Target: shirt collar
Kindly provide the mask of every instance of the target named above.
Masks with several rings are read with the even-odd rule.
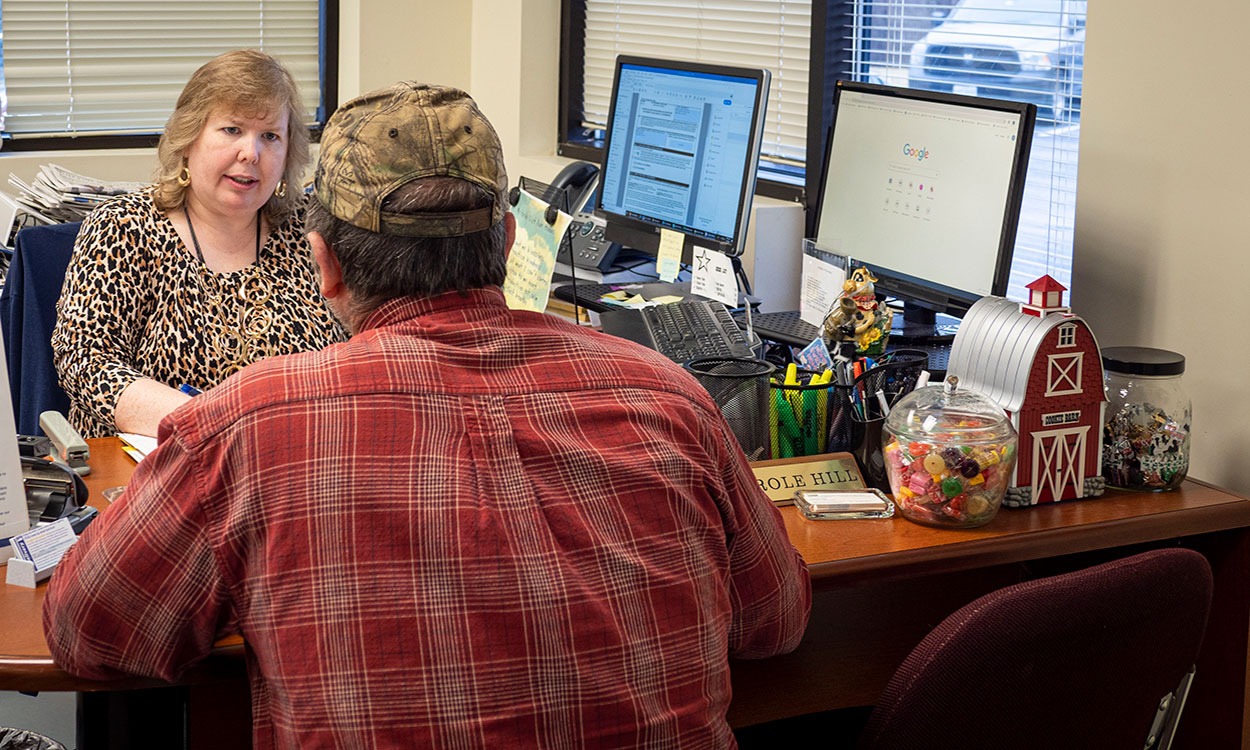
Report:
[[[472,310],[478,313],[494,308],[504,311],[508,307],[501,288],[493,286],[484,288],[472,289],[463,294],[454,290],[430,297],[402,297],[389,300],[368,314],[357,333],[387,326],[418,317]]]

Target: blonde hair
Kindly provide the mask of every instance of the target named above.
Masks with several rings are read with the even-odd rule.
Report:
[[[178,177],[183,168],[186,150],[198,139],[210,115],[215,111],[224,110],[245,116],[262,116],[285,110],[288,115],[286,159],[282,178],[287,186],[285,196],[272,195],[262,209],[272,223],[283,222],[301,199],[301,180],[309,158],[309,139],[302,102],[295,82],[289,71],[271,55],[255,50],[236,50],[219,55],[195,71],[181,93],[158,144],[154,202],[164,212],[182,207],[188,187],[178,184]]]

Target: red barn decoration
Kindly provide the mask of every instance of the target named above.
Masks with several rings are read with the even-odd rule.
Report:
[[[961,387],[976,389],[1003,407],[1020,436],[1014,475],[1002,504],[1013,507],[1102,495],[1106,480],[1100,475],[1102,433],[1105,405],[1101,359],[1098,344],[1087,324],[1061,304],[1065,287],[1047,275],[1028,285],[1030,302],[1020,303],[997,297],[985,297],[972,306],[961,324],[950,354],[948,373],[958,376]]]

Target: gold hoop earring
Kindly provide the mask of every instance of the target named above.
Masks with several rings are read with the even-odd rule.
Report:
[[[287,185],[285,180],[280,180],[275,189],[274,195],[279,198],[284,198],[287,193]]]
[[[177,177],[177,182],[180,186],[185,187],[189,186],[191,183],[191,174],[187,166],[184,165]]]

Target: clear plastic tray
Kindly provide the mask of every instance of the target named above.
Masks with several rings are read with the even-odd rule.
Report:
[[[817,520],[889,518],[893,516],[895,507],[892,501],[880,490],[872,488],[864,489],[843,489],[816,491],[797,490],[794,495],[794,504],[807,519]]]

